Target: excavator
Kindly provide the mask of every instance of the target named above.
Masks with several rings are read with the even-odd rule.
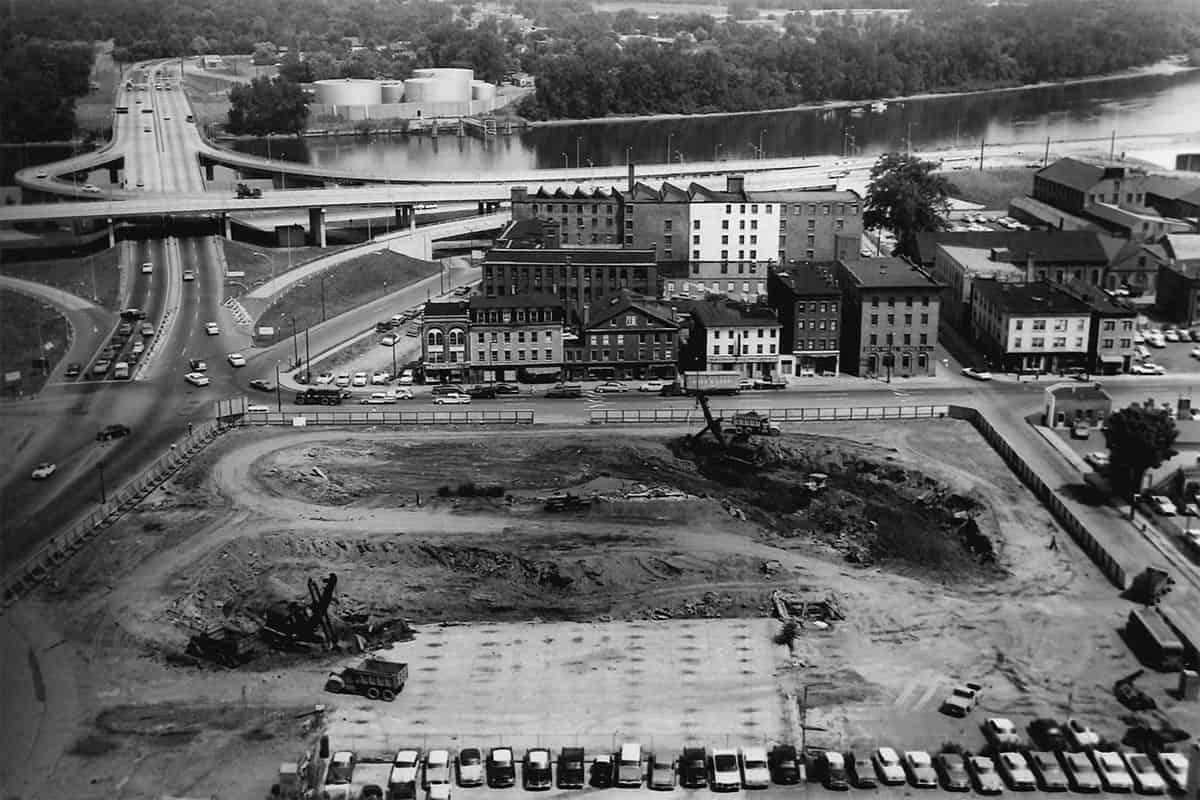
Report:
[[[310,577],[307,583],[309,603],[291,602],[285,611],[278,609],[268,613],[262,632],[266,638],[279,646],[292,647],[309,647],[317,644],[327,649],[334,649],[337,645],[337,636],[329,615],[329,610],[337,583],[336,573],[329,573],[320,586]]]

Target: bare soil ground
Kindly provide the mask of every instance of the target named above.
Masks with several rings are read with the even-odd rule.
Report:
[[[934,747],[949,739],[979,747],[978,719],[952,720],[935,711],[956,680],[978,680],[987,686],[982,709],[1023,721],[1040,714],[1080,714],[1111,736],[1122,728],[1110,684],[1137,666],[1115,632],[1129,607],[966,423],[930,423],[821,425],[818,435],[780,436],[754,455],[764,466],[728,468],[703,444],[644,429],[490,431],[252,431],[229,436],[66,566],[30,608],[60,639],[40,660],[58,672],[46,702],[67,695],[73,703],[52,726],[70,732],[75,752],[56,757],[52,787],[78,797],[161,794],[260,797],[280,759],[291,756],[315,734],[294,714],[316,702],[327,703],[333,741],[372,750],[412,742],[489,742],[606,745],[619,734],[641,736],[659,747],[796,737],[795,695],[811,684],[810,743],[831,746],[876,743]],[[238,670],[179,665],[177,656],[195,626],[213,622],[249,627],[275,604],[304,597],[306,580],[333,571],[339,578],[334,614],[407,619],[417,625],[417,639],[393,646],[394,656],[410,663],[412,683],[389,705],[319,691],[331,661],[272,654]],[[802,634],[793,651],[772,641],[779,624],[766,618],[775,588],[838,598],[847,618]],[[565,489],[599,498],[585,512],[547,513],[539,499]],[[502,486],[510,499],[436,497],[467,482]],[[813,470],[830,474],[829,488],[813,493],[797,484]],[[630,499],[644,488],[662,488],[687,498]],[[236,751],[246,774],[232,777],[221,763]]]

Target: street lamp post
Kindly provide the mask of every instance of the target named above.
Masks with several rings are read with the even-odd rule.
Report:
[[[765,134],[765,129],[761,129],[760,132],[758,150],[760,160],[761,159],[765,158],[765,155],[763,142],[763,138]]]
[[[567,153],[564,152],[561,154],[564,160],[564,169],[565,171],[569,170],[569,158]]]
[[[627,146],[626,159],[626,166],[628,167],[631,162],[632,146]]]
[[[672,150],[671,146],[673,137],[673,133],[668,133],[667,138],[667,157],[666,161],[668,164],[672,161],[671,156]]]
[[[103,461],[97,461],[96,468],[99,474],[99,478],[101,491],[101,505],[107,505],[107,501],[106,488],[103,469]]]
[[[751,147],[754,154],[754,158],[757,159],[759,158],[758,151],[758,147],[753,141],[747,142]]]
[[[907,132],[906,141],[907,153],[911,155],[912,149],[912,145],[911,130],[915,123],[910,120],[907,124]]]
[[[581,167],[580,147],[582,138],[581,136],[576,136],[576,163],[577,169]]]
[[[277,413],[282,413],[281,400],[280,374],[279,363],[277,359],[275,366],[275,375],[276,379],[275,384],[275,389],[277,404]]]

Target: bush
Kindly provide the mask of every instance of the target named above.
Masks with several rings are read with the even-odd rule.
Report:
[[[506,489],[501,485],[477,485],[473,482],[463,482],[455,489],[449,486],[440,486],[437,491],[438,497],[503,497]]]
[[[437,489],[437,496],[444,498],[452,496],[452,492],[451,487],[443,485]]]

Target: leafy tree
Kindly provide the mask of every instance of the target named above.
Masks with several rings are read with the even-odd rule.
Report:
[[[916,233],[941,229],[949,209],[948,199],[954,187],[945,177],[934,172],[938,167],[937,163],[921,160],[914,156],[897,153],[888,153],[881,156],[873,166],[864,206],[863,224],[869,228],[885,228],[895,232],[898,244],[897,254],[911,256],[916,254]]]
[[[1109,476],[1114,489],[1119,495],[1131,498],[1140,488],[1146,471],[1157,467],[1177,453],[1173,448],[1178,433],[1175,423],[1164,410],[1134,406],[1118,411],[1109,417],[1105,435],[1110,454]]]
[[[252,63],[259,66],[268,65],[273,65],[277,59],[277,49],[273,42],[260,42],[256,44],[252,57]]]
[[[307,98],[298,84],[279,78],[254,78],[249,84],[235,86],[229,91],[230,107],[228,114],[228,128],[232,133],[260,135],[272,133],[299,133],[303,131],[308,114]]]

